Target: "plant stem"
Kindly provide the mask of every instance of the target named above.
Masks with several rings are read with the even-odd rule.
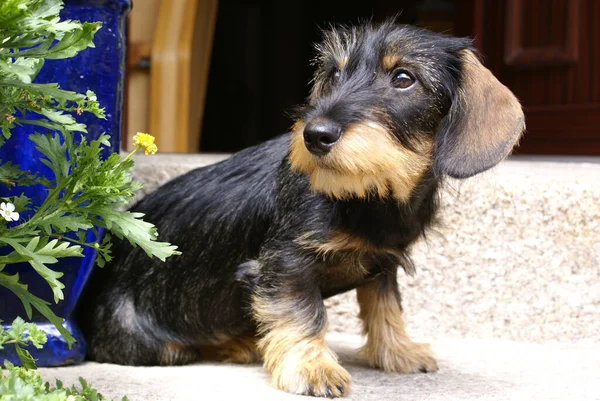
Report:
[[[73,239],[72,238],[57,234],[51,234],[48,236],[52,237],[68,242],[79,245],[89,247],[95,249],[99,249],[93,244],[97,244],[97,242],[92,243],[92,244]]]
[[[55,200],[58,196],[62,188],[56,187],[51,190],[46,198],[40,207],[36,211],[30,220],[26,221],[19,225],[13,228],[16,229],[22,229],[28,226],[35,225],[34,223],[43,218],[46,218],[53,215],[57,212],[52,213],[47,216],[42,216],[48,207],[49,204]]]
[[[142,148],[141,145],[138,145],[135,149],[126,156],[121,162],[122,163],[123,163],[129,160],[136,152]]]

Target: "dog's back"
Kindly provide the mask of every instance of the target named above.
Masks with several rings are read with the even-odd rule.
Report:
[[[285,135],[255,147],[246,149],[219,163],[194,170],[167,183],[132,207],[132,211],[144,213],[144,219],[156,225],[161,240],[178,245],[183,254],[170,258],[165,262],[147,257],[142,249],[133,247],[125,241],[115,239],[113,250],[114,260],[105,267],[95,269],[83,297],[78,317],[89,346],[88,357],[94,360],[130,364],[156,364],[161,362],[161,351],[168,342],[199,345],[222,342],[228,338],[252,329],[244,312],[248,300],[246,289],[235,279],[238,266],[247,260],[255,258],[273,217],[275,176],[289,146],[289,135]],[[211,319],[197,320],[205,314]],[[194,333],[195,338],[188,338],[187,333]]]

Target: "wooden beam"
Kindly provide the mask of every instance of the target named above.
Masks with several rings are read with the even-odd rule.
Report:
[[[155,136],[160,152],[195,153],[199,151],[202,119],[204,108],[216,18],[218,0],[162,0],[160,6],[151,54],[150,121],[150,133]]]

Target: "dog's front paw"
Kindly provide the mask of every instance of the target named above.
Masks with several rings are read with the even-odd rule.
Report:
[[[351,379],[349,373],[336,361],[326,356],[319,358],[296,361],[290,360],[285,361],[273,371],[272,376],[274,385],[279,389],[292,393],[297,394],[332,398],[346,396],[349,392]]]
[[[365,346],[359,350],[359,354],[367,359],[372,366],[382,369],[387,372],[406,373],[420,373],[434,372],[438,370],[437,362],[432,355],[429,344],[417,343],[411,341],[397,344],[391,348],[389,345],[382,345],[375,347],[367,342]]]

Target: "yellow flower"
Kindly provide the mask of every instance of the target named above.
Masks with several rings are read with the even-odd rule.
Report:
[[[152,144],[145,148],[145,155],[151,154],[155,154],[157,151],[158,150],[156,145],[154,144]]]
[[[138,132],[133,138],[133,145],[139,147],[143,148],[146,155],[151,154],[155,154],[159,148],[154,144],[155,138],[151,135],[144,133]]]

